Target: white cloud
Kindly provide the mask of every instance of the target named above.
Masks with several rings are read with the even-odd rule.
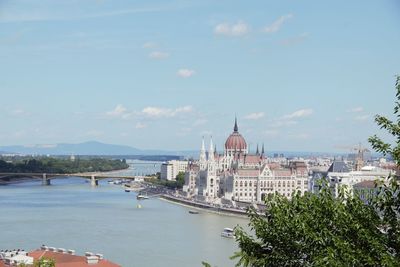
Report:
[[[290,119],[301,118],[309,116],[312,114],[313,114],[313,110],[308,108],[309,109],[301,109],[294,112],[290,114],[284,115],[283,118],[286,119]]]
[[[246,35],[250,31],[250,27],[244,22],[243,21],[239,21],[235,24],[223,23],[216,25],[214,29],[214,33],[218,35],[233,36],[238,37]]]
[[[106,116],[107,115],[111,117],[116,117],[125,119],[129,118],[131,114],[130,114],[124,106],[120,104],[118,104],[113,110],[106,112]]]
[[[257,113],[252,113],[247,115],[246,117],[245,115],[245,119],[252,120],[257,120],[263,118],[265,116],[264,112],[255,112]]]
[[[363,107],[359,106],[361,107],[355,107],[351,109],[347,110],[347,112],[352,113],[357,113],[362,112],[364,111]]]
[[[190,69],[180,69],[177,71],[177,75],[184,78],[188,78],[194,75],[195,73],[195,71]]]
[[[169,57],[169,53],[158,51],[154,51],[149,54],[149,58],[156,59],[164,59]]]
[[[280,43],[285,46],[289,46],[298,44],[304,41],[309,35],[308,33],[301,33],[303,34],[289,38],[281,40]]]
[[[143,123],[139,122],[137,124],[136,122],[135,128],[138,129],[143,129],[147,127],[147,125]]]
[[[24,110],[20,108],[18,108],[10,111],[12,115],[17,115],[15,116],[24,115],[29,115],[27,114],[29,113]]]
[[[279,31],[281,27],[285,22],[293,17],[293,15],[291,14],[286,14],[288,15],[284,15],[279,18],[271,24],[270,25],[265,27],[264,30],[264,32],[269,33],[273,33]]]
[[[143,48],[148,49],[157,47],[157,44],[154,42],[147,42],[143,44],[142,47]]]
[[[365,121],[369,119],[371,117],[368,115],[361,115],[354,117],[354,120],[359,121]]]
[[[154,107],[147,107],[142,110],[142,114],[148,117],[153,118],[172,117],[176,116],[180,114],[189,113],[193,111],[193,108],[190,106],[182,106],[184,107],[179,107],[175,109],[166,108]]]

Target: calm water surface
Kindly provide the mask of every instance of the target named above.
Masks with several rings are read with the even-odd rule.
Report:
[[[52,180],[52,186],[43,187],[40,182],[30,182],[14,185],[0,186],[0,249],[24,248],[29,250],[37,248],[42,244],[69,249],[75,249],[79,255],[87,251],[104,254],[106,258],[116,262],[125,267],[138,266],[180,266],[184,267],[201,266],[201,261],[205,260],[219,267],[228,266],[234,266],[235,262],[228,259],[238,249],[234,240],[220,237],[220,233],[223,228],[238,225],[247,226],[247,219],[217,215],[203,212],[197,215],[188,214],[188,208],[173,204],[157,199],[150,199],[141,202],[142,208],[138,209],[135,193],[125,193],[120,186],[108,185],[106,181],[101,181],[99,187],[93,188],[82,179],[78,178]],[[141,167],[137,165],[135,172]]]

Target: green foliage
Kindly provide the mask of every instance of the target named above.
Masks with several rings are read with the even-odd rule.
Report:
[[[249,212],[251,228],[256,236],[249,235],[241,228],[237,228],[235,232],[241,251],[232,257],[240,259],[237,266],[377,266],[392,266],[396,261],[388,249],[389,243],[389,237],[380,231],[385,224],[374,207],[366,204],[357,197],[352,197],[345,193],[345,189],[340,190],[339,196],[335,197],[330,189],[324,185],[318,195],[309,193],[302,196],[298,192],[289,201],[286,197],[279,195],[270,195],[266,201],[267,209],[265,217],[258,214],[253,210]]]
[[[38,259],[40,260],[35,261],[33,266],[36,267],[54,267],[56,266],[55,261],[54,259],[48,258],[42,257],[44,258]]]
[[[397,121],[395,122],[383,116],[379,115],[375,115],[375,121],[380,128],[385,130],[396,138],[396,146],[392,146],[391,144],[385,142],[380,138],[376,135],[369,138],[369,142],[370,142],[375,151],[382,153],[385,155],[391,155],[395,161],[398,166],[400,166],[400,76],[397,76],[395,85],[396,91],[396,95],[397,101],[395,102],[394,113],[396,117]]]
[[[122,160],[114,160],[101,158],[83,159],[79,159],[72,161],[69,159],[61,158],[57,158],[43,157],[38,159],[34,158],[30,158],[16,161],[9,163],[3,160],[0,160],[0,172],[7,172],[24,173],[28,172],[35,173],[74,173],[85,172],[106,171],[110,171],[115,170],[124,169],[129,167],[127,163]]]
[[[316,195],[308,193],[303,196],[298,193],[293,195],[291,201],[278,194],[268,196],[265,202],[267,207],[265,214],[259,215],[253,210],[249,210],[251,233],[247,233],[240,227],[235,228],[235,236],[241,250],[231,257],[238,260],[237,266],[400,266],[400,188],[397,177],[390,177],[375,186],[375,194],[365,204],[357,195],[353,196],[347,194],[345,188],[340,188],[338,197],[334,197],[328,186],[322,185],[320,192]],[[396,105],[394,110],[397,120],[394,122],[378,114],[375,120],[377,124],[395,137],[396,142],[394,146],[385,142],[375,135],[368,140],[377,152],[391,155],[399,167],[400,165],[400,76],[396,81]]]
[[[146,181],[151,183],[154,184],[167,187],[170,189],[180,189],[183,187],[184,183],[184,178],[185,174],[184,172],[180,172],[176,177],[176,181],[162,180],[161,179],[157,172],[157,178],[146,178]]]
[[[176,175],[176,180],[177,186],[178,188],[182,188],[185,182],[185,173],[183,172],[179,172],[177,176]]]

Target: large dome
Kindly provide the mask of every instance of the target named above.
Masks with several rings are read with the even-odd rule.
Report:
[[[247,149],[247,145],[245,140],[242,135],[237,132],[233,132],[227,139],[225,143],[225,149],[234,150],[238,150],[238,151]]]
[[[237,120],[235,118],[235,122],[234,131],[227,139],[225,143],[225,149],[228,150],[235,150],[240,151],[247,150],[247,145],[245,140],[242,135],[238,132]]]

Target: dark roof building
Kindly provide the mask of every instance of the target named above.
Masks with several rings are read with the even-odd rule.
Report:
[[[327,172],[340,172],[338,173],[350,172],[350,170],[346,163],[342,161],[337,161],[335,160],[331,165],[328,170]]]

